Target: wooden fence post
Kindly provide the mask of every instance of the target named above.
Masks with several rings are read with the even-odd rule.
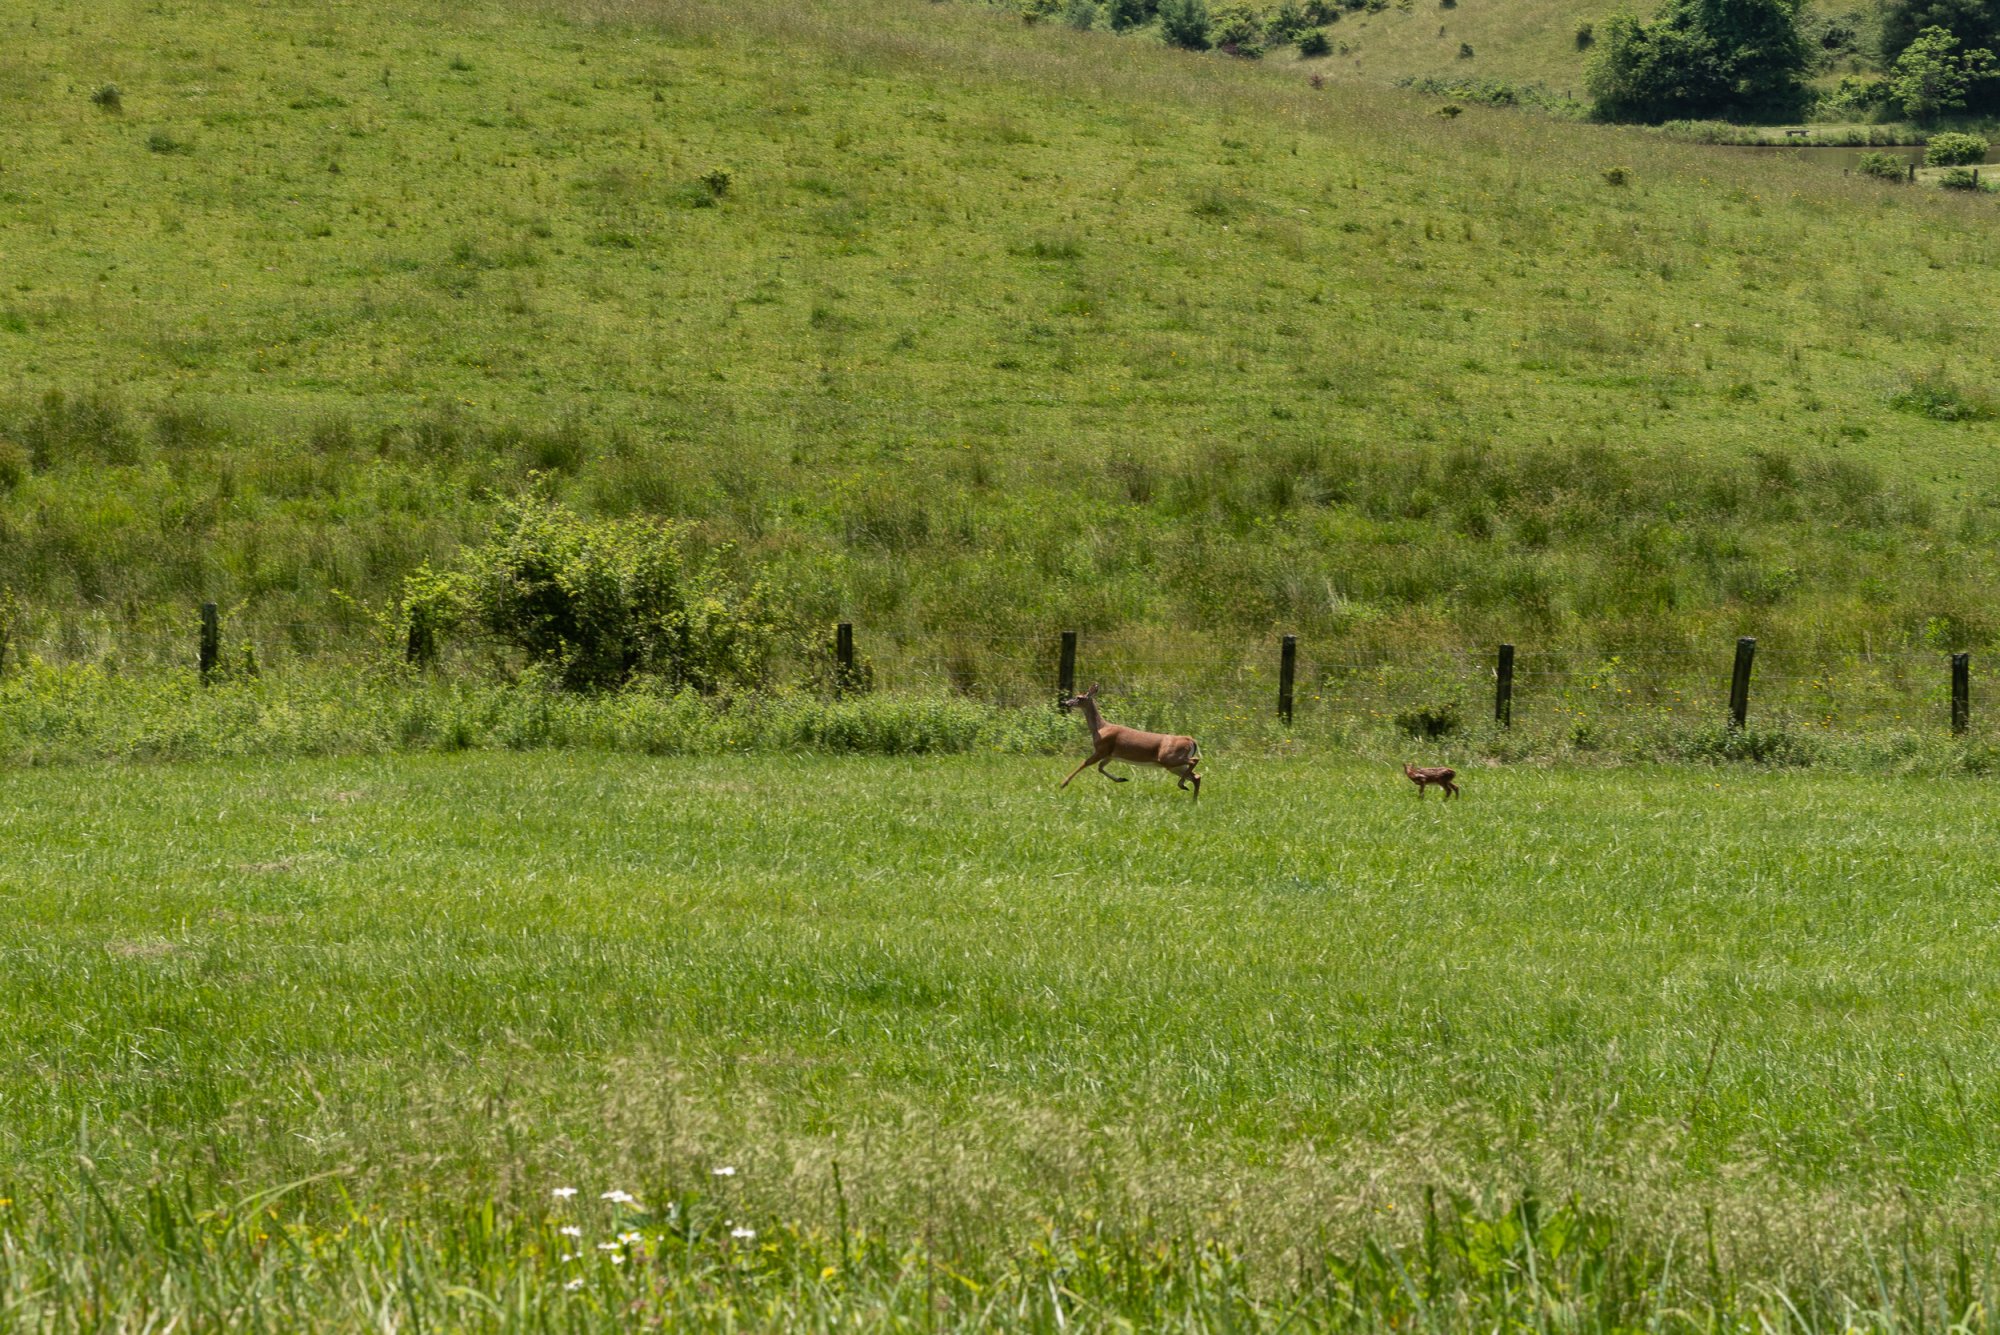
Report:
[[[1954,736],[1964,735],[1969,725],[1969,652],[1954,653],[1951,660],[1951,730]]]
[[[1730,695],[1731,728],[1741,731],[1746,725],[1750,681],[1756,643],[1755,637],[1740,637],[1737,643]]]
[[[220,643],[219,612],[217,604],[213,602],[204,602],[201,607],[200,633],[198,654],[199,676],[204,685],[209,682],[219,663]]]
[[[855,686],[853,627],[851,623],[842,622],[837,624],[835,649],[836,665],[836,694],[844,694]]]
[[[1058,671],[1058,705],[1075,696],[1075,668],[1077,644],[1077,631],[1068,630],[1061,632]]]
[[[1297,651],[1297,636],[1288,633],[1282,639],[1279,683],[1278,712],[1281,719],[1288,727],[1292,722],[1295,672]]]
[[[419,614],[411,616],[406,645],[406,661],[409,665],[421,668],[429,667],[435,660],[436,654],[435,636],[431,626],[425,617]]]
[[[1511,701],[1513,686],[1515,647],[1512,643],[1502,643],[1498,649],[1496,676],[1495,720],[1502,727],[1511,727]]]

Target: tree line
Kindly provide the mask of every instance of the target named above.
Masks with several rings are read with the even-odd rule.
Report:
[[[1679,119],[1770,121],[1802,118],[1818,97],[1808,80],[1829,50],[1856,49],[1856,30],[1842,23],[1815,22],[1800,0],[1666,0],[1649,20],[1625,10],[1609,19],[1596,31],[1585,79],[1600,119],[1654,123]],[[1887,76],[1879,81],[1844,85],[1839,94],[1855,111],[1900,114],[1927,125],[1955,112],[2000,113],[2000,77],[1993,52],[2000,47],[2000,0],[1891,0],[1882,9],[1873,48]]]

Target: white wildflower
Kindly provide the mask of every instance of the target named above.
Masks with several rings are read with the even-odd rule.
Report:
[[[581,1238],[582,1234],[582,1230],[579,1226],[571,1225],[567,1225],[559,1229],[559,1233],[564,1236]]]
[[[596,1244],[599,1251],[609,1251],[614,1252],[620,1249],[621,1243],[614,1241]]]
[[[566,1290],[574,1291],[582,1288],[585,1282],[583,1278],[579,1277],[568,1282],[565,1286]]]
[[[737,1169],[733,1166],[721,1166],[712,1170],[714,1176],[721,1177],[731,1177],[737,1174]]]
[[[618,1235],[618,1243],[629,1246],[643,1241],[643,1235],[636,1231],[626,1231]]]
[[[636,1204],[635,1198],[623,1190],[615,1190],[602,1193],[600,1199],[617,1204]]]
[[[731,1230],[731,1236],[739,1240],[746,1241],[754,1239],[756,1235],[756,1230],[746,1227],[740,1226]]]
[[[567,1200],[578,1194],[578,1189],[574,1187],[557,1187],[552,1190],[552,1196],[558,1199]]]
[[[577,1261],[582,1259],[582,1253],[563,1253],[560,1260],[564,1263]]]

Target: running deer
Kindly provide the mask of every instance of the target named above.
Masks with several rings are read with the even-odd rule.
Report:
[[[1438,784],[1443,788],[1446,801],[1459,794],[1459,790],[1455,782],[1455,770],[1447,767],[1414,767],[1405,762],[1404,774],[1416,785],[1421,800],[1429,784]]]
[[[1191,781],[1194,799],[1198,801],[1201,779],[1195,771],[1200,758],[1198,743],[1192,737],[1148,732],[1104,722],[1096,706],[1097,685],[1093,684],[1087,691],[1062,701],[1063,708],[1081,708],[1092,739],[1093,753],[1058,785],[1064,787],[1085,768],[1095,765],[1103,776],[1115,782],[1126,782],[1128,777],[1110,775],[1104,767],[1112,760],[1158,765],[1179,776],[1179,789],[1188,790]]]

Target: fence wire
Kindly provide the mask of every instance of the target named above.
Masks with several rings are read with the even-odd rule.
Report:
[[[1752,717],[1836,729],[1948,726],[1952,702],[1950,653],[1918,649],[1848,652],[1764,642],[1756,647],[1749,699]],[[1714,720],[1726,711],[1735,644],[1621,648],[1518,644],[1513,664],[1511,714],[1514,722],[1631,711]],[[1078,633],[1072,686],[1161,709],[1268,718],[1280,709],[1281,636],[1240,639],[1167,629],[1128,629]],[[953,693],[1012,708],[1053,702],[1059,695],[1062,631],[975,624],[944,624],[878,632],[855,625],[855,685],[878,691]],[[1398,649],[1375,643],[1299,639],[1290,699],[1296,720],[1328,715],[1395,717],[1416,710],[1453,710],[1464,722],[1493,716],[1498,646]],[[79,612],[53,615],[16,629],[2,661],[95,665],[113,672],[195,671],[200,617]],[[339,671],[398,662],[404,647],[395,629],[358,612],[349,620],[266,618],[223,610],[219,662],[231,674]],[[772,665],[775,683],[802,686],[835,681],[834,636],[829,626],[824,647],[782,657]],[[504,672],[505,658],[485,648],[445,645],[439,671]],[[1971,717],[1977,725],[1994,681],[1982,655],[1974,655],[1970,676]]]

